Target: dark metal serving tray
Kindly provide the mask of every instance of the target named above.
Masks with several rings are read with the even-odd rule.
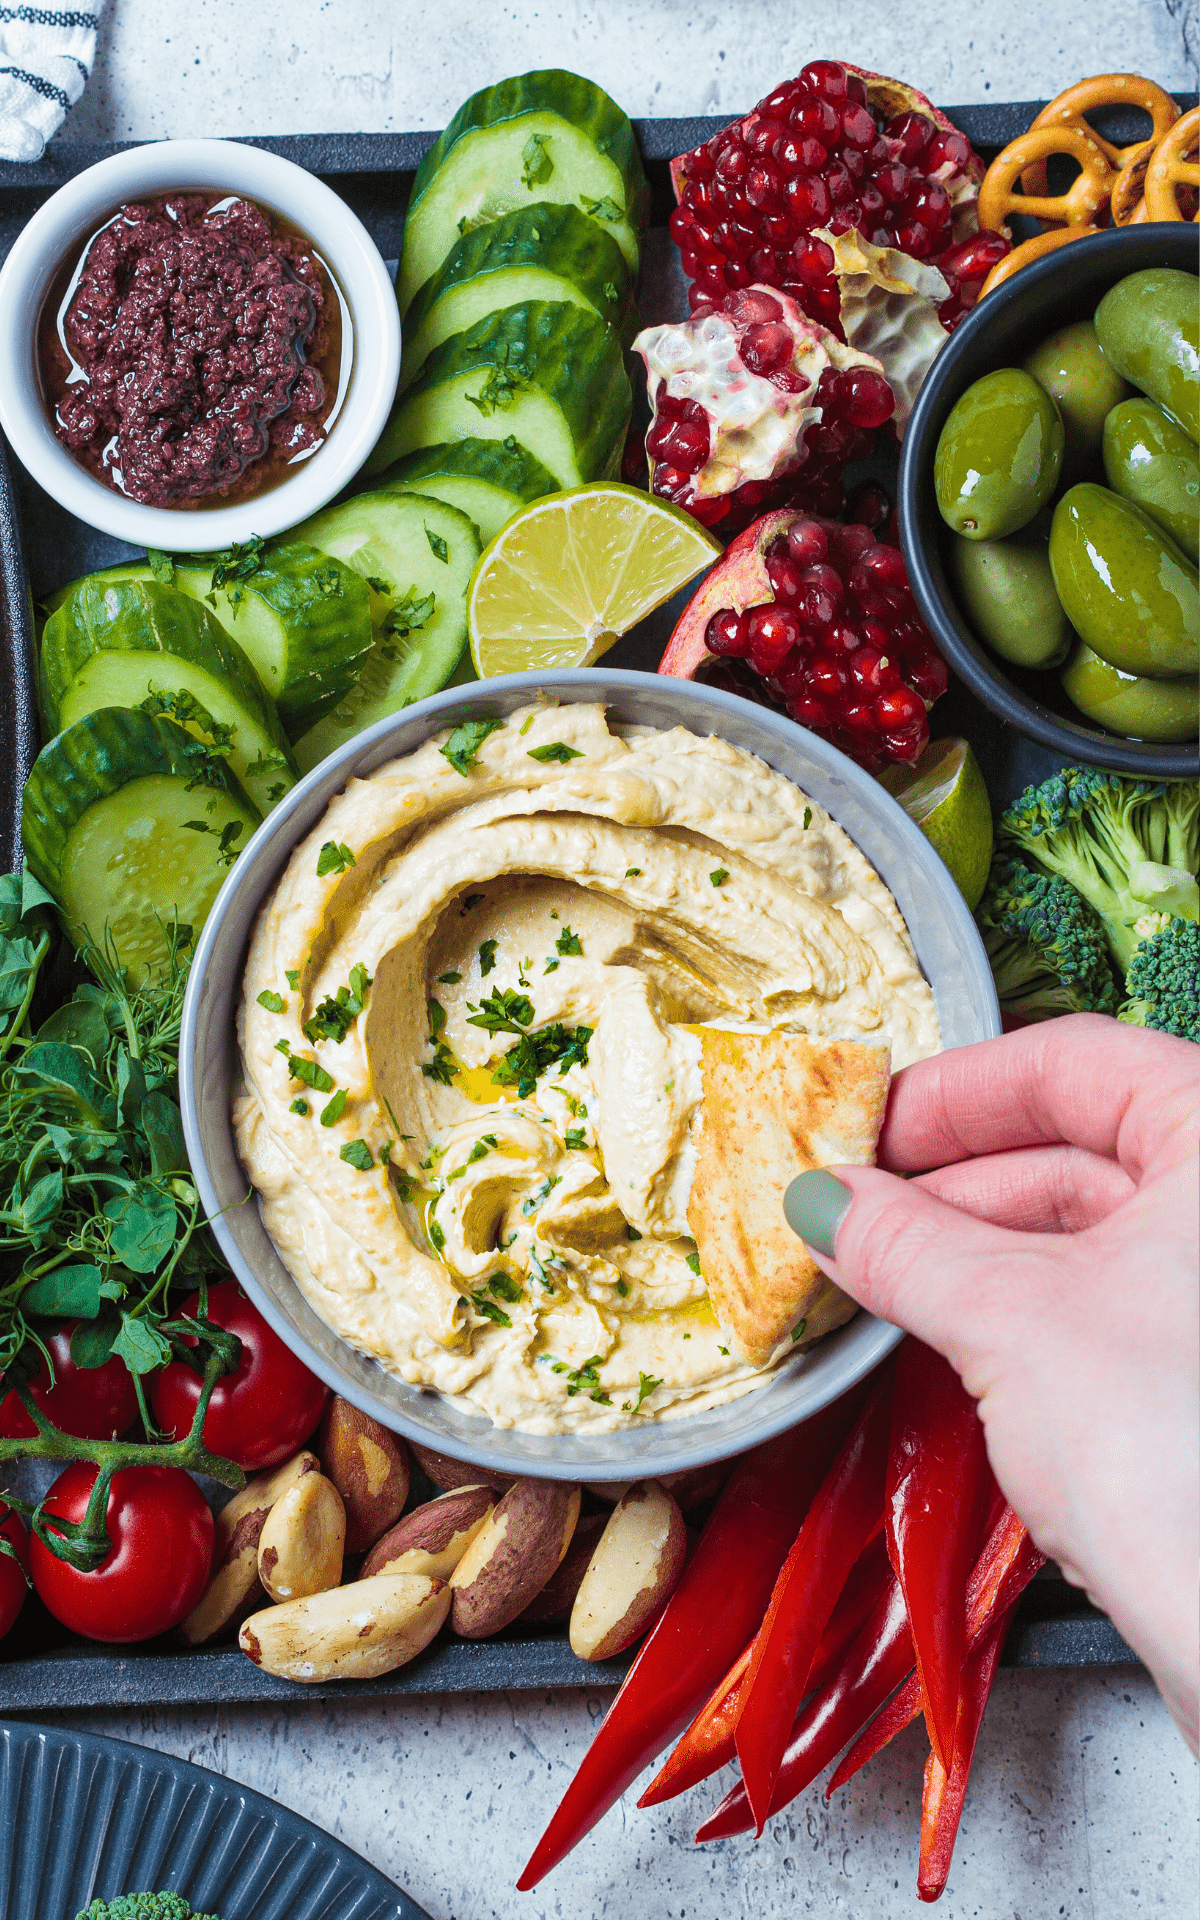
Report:
[[[619,1682],[632,1656],[593,1665],[577,1660],[564,1633],[514,1629],[485,1643],[439,1641],[414,1663],[378,1680],[301,1689],[259,1671],[232,1645],[185,1651],[164,1640],[133,1647],[102,1648],[66,1635],[32,1595],[17,1626],[0,1645],[0,1708],[8,1712],[125,1705],[191,1705],[306,1697],[611,1686]],[[8,452],[0,436],[0,838],[3,872],[20,864],[20,793],[38,746],[31,602],[80,574],[130,556],[135,550],[82,524],[39,488]],[[366,225],[386,259],[397,258],[416,165],[437,135],[424,133],[258,138],[249,142],[304,166],[336,190]],[[1004,1665],[1046,1667],[1130,1664],[1135,1658],[1117,1630],[1050,1568],[1026,1591],[1005,1649]],[[682,284],[666,224],[672,205],[669,160],[713,135],[726,121],[700,118],[634,121],[653,197],[639,305],[646,321],[670,318]],[[996,720],[963,686],[954,683],[937,707],[938,734],[958,733],[971,740],[995,806],[1007,805],[1028,783],[1046,778],[1061,763],[1050,753]],[[120,147],[61,141],[33,167],[0,162],[0,262],[33,212],[59,187]],[[1023,102],[947,108],[947,114],[986,159],[1026,129],[1044,102]],[[654,671],[678,609],[671,605],[621,641],[604,663]],[[1118,109],[1098,119],[1102,133],[1125,144],[1143,135],[1143,116]],[[1196,99],[1179,95],[1183,109]]]

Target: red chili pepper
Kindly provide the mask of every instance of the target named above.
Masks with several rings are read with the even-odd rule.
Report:
[[[890,1362],[878,1375],[871,1398],[818,1491],[778,1579],[755,1644],[748,1673],[740,1695],[740,1712],[735,1737],[744,1783],[759,1834],[768,1818],[777,1780],[818,1643],[856,1559],[881,1524],[894,1367]]]
[[[983,1430],[974,1402],[945,1358],[922,1343],[909,1337],[898,1354],[894,1388],[885,1513],[888,1550],[905,1595],[932,1750],[947,1771],[951,1770],[964,1646],[966,1588],[975,1561],[988,1489],[992,1483]]]
[[[826,1800],[860,1770],[898,1734],[922,1712],[922,1697],[919,1677],[915,1670],[900,1689],[876,1715],[838,1764],[825,1790]]]
[[[639,1807],[656,1805],[678,1796],[736,1758],[735,1733],[740,1710],[739,1696],[754,1647],[751,1640],[682,1737],[658,1774],[637,1802]],[[871,1542],[854,1566],[820,1643],[806,1685],[809,1690],[820,1689],[837,1670],[847,1649],[893,1578],[882,1533]]]
[[[849,1648],[838,1671],[823,1690],[811,1697],[798,1716],[777,1777],[768,1812],[776,1813],[815,1780],[862,1724],[865,1717],[875,1712],[911,1670],[914,1657],[902,1592],[889,1566],[887,1584],[878,1605]],[[707,1841],[746,1831],[756,1824],[744,1782],[736,1785],[696,1835],[697,1841]]]
[[[967,1657],[963,1667],[952,1770],[948,1777],[934,1753],[929,1754],[924,1777],[917,1896],[926,1903],[938,1899],[946,1885],[977,1739],[1005,1639],[1017,1601],[1013,1600],[1003,1609]]]
[[[803,1425],[754,1450],[736,1468],[675,1591],[645,1643],[516,1886],[531,1889],[584,1837],[644,1768],[683,1729],[761,1623],[777,1575],[829,1464],[861,1408],[870,1383],[862,1383]]]

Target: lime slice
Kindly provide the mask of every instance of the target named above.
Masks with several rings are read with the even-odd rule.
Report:
[[[881,782],[926,835],[947,866],[972,910],[978,905],[987,882],[993,846],[992,812],[983,776],[968,742],[953,737],[931,742],[914,765],[895,764],[879,777]]]
[[[721,555],[721,546],[683,511],[634,487],[603,481],[537,499],[505,525],[479,559],[466,594],[471,656],[481,679],[513,672],[582,667],[593,662],[626,632]]]

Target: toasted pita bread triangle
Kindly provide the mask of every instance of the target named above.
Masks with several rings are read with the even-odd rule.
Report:
[[[891,1074],[889,1049],[847,1041],[827,1041],[789,1032],[747,1033],[692,1026],[701,1046],[702,1103],[696,1133],[697,1162],[687,1212],[715,1317],[740,1354],[756,1365],[766,1364],[776,1346],[802,1323],[804,1344],[844,1323],[857,1309],[822,1273],[784,1219],[783,1192],[797,1174],[823,1166],[873,1162]]]

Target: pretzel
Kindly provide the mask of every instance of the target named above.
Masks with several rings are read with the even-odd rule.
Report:
[[[1178,189],[1200,189],[1200,108],[1195,108],[1180,118],[1160,140],[1146,169],[1144,187],[1146,217],[1152,221],[1178,221],[1186,217],[1179,204]],[[1200,218],[1199,212],[1191,218]]]
[[[1179,118],[1179,106],[1162,88],[1141,76],[1129,73],[1100,75],[1073,84],[1045,107],[1032,124],[1030,131],[1051,127],[1081,129],[1098,145],[1116,174],[1125,168],[1141,151],[1152,151]],[[1150,137],[1120,148],[1104,139],[1086,122],[1087,113],[1110,105],[1138,106],[1149,115],[1153,126]],[[1045,157],[1035,160],[1021,180],[1026,194],[1043,197],[1048,191]]]
[[[1111,217],[1114,226],[1123,226],[1144,221],[1146,217],[1143,198],[1145,174],[1155,149],[1147,142],[1121,170],[1114,183],[1111,198]]]
[[[989,166],[979,190],[978,217],[982,228],[1001,229],[1009,213],[1033,215],[1068,229],[1093,230],[1098,226],[1100,213],[1108,207],[1115,174],[1105,150],[1087,127],[1080,125],[1062,125],[1034,128],[1005,147]],[[1067,191],[1061,195],[1015,193],[1015,183],[1039,162],[1044,170],[1047,158],[1058,153],[1074,159],[1081,170]]]
[[[1002,282],[1025,266],[1064,243],[1086,237],[1099,229],[1075,225],[1051,229],[1022,242],[997,263],[985,280],[980,292],[980,300]]]

